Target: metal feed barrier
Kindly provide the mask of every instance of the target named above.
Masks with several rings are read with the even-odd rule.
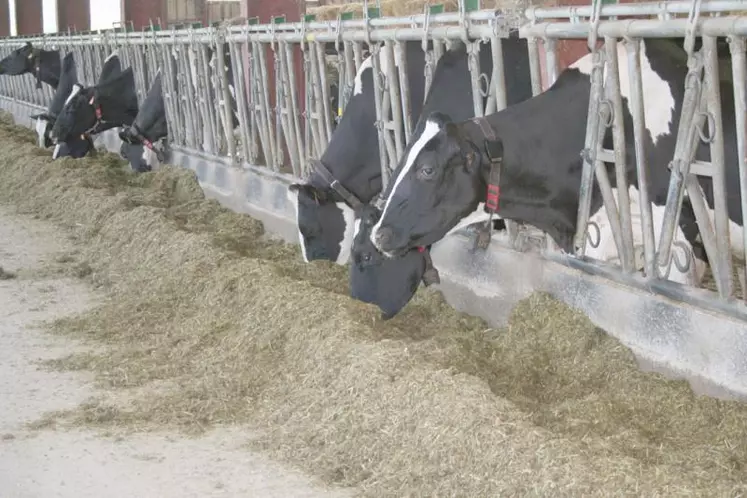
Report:
[[[521,14],[468,9],[463,0],[457,13],[437,13],[437,7],[426,8],[422,15],[382,19],[373,8],[364,19],[286,23],[281,17],[263,25],[252,19],[240,26],[128,32],[120,29],[84,35],[50,35],[0,40],[0,57],[26,43],[74,52],[81,81],[93,85],[108,54],[117,49],[124,67],[133,66],[141,102],[159,69],[162,73],[173,163],[194,169],[207,193],[237,211],[251,214],[288,239],[296,241],[295,214],[285,195],[287,184],[305,175],[312,159],[320,157],[353,91],[355,75],[368,53],[386,55],[397,64],[382,65],[379,57],[373,57],[375,105],[382,173],[386,182],[412,134],[404,41],[420,41],[426,58],[426,88],[439,58],[455,39],[467,44],[476,116],[494,113],[506,106],[501,45],[510,28],[520,27],[520,35],[528,39],[533,93],[538,94],[558,77],[557,40],[586,40],[594,57],[587,130],[576,239],[578,255],[561,254],[546,236],[540,251],[527,251],[525,242],[538,236],[535,229],[509,222],[507,233],[485,252],[472,252],[465,233],[446,238],[433,248],[433,258],[442,275],[442,289],[452,305],[495,322],[503,322],[514,303],[535,289],[545,290],[585,312],[597,324],[630,346],[642,359],[692,379],[698,379],[741,395],[747,395],[747,306],[735,298],[724,177],[723,128],[719,97],[716,37],[728,37],[731,50],[743,215],[747,215],[745,71],[746,4],[739,0],[661,2],[646,4],[603,5],[595,0],[588,6],[532,8]],[[645,130],[642,95],[639,40],[649,37],[685,37],[688,74],[663,227],[656,245],[647,188],[640,188],[643,248],[634,248],[628,188],[620,188],[615,201],[603,161],[614,163],[616,184],[626,187],[622,102],[615,40],[626,41],[638,184],[648,186],[651,166],[641,152]],[[665,280],[673,263],[683,268],[692,263],[692,254],[682,255],[673,241],[685,191],[693,205],[716,284],[716,292],[679,285]],[[621,263],[602,263],[583,256],[583,243],[596,229],[589,222],[590,193],[595,179],[601,189]],[[33,76],[0,78],[0,107],[11,111],[22,124],[30,125],[28,116],[51,99],[51,90],[36,91]],[[715,202],[712,222],[695,174],[713,178]],[[482,74],[477,53],[480,41],[491,44],[493,73]],[[711,164],[692,160],[700,139],[710,142]],[[113,152],[120,148],[116,132],[107,132],[98,139]],[[604,150],[602,140],[606,127],[612,127],[615,150]],[[223,55],[229,50],[234,87],[229,87]],[[332,109],[330,82],[338,83],[338,109]],[[231,95],[236,99],[239,127],[232,129]],[[702,37],[703,47],[695,52],[694,37]],[[702,124],[707,121],[711,136],[705,137]],[[541,81],[543,51],[546,85]],[[643,272],[637,270],[637,259],[643,259]],[[596,48],[603,37],[606,49]],[[270,74],[277,82],[272,92]],[[300,60],[302,75],[293,61]]]

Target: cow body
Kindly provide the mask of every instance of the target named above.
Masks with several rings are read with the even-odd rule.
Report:
[[[57,143],[70,141],[74,137],[78,137],[82,135],[94,135],[110,129],[132,124],[138,112],[138,102],[133,71],[131,67],[122,71],[117,55],[113,53],[105,64],[102,74],[96,86],[86,88],[76,83],[56,121],[50,134],[53,140]]]
[[[587,55],[564,71],[552,87],[540,95],[488,117],[487,123],[497,138],[492,144],[502,150],[499,211],[501,217],[525,222],[546,231],[564,251],[573,251],[582,167],[580,152],[584,147],[590,83],[591,55]],[[473,120],[456,124],[447,116],[434,113],[428,119],[424,130],[409,148],[395,175],[396,179],[388,190],[384,212],[371,237],[376,247],[390,257],[419,245],[435,243],[463,218],[484,206],[490,163],[485,150],[486,133],[481,125]],[[686,59],[677,43],[666,39],[651,39],[641,43],[643,91],[647,133],[643,144],[649,167],[649,196],[654,205],[655,236],[658,240],[669,181],[668,163],[673,156],[687,70]],[[724,130],[728,208],[733,228],[731,239],[735,250],[740,250],[742,220],[736,156],[733,92],[730,84],[722,83],[720,88]],[[618,44],[621,90],[623,98],[627,172],[636,247],[641,245],[640,210],[631,115],[628,106],[629,93],[626,55],[622,44]],[[682,283],[697,283],[705,268],[692,209],[686,197],[674,239],[694,248],[696,264],[684,273],[673,266],[668,279]],[[600,224],[603,242],[595,249],[587,242],[586,254],[603,259],[617,259],[617,253],[610,241],[609,225],[597,183],[592,190],[591,220]],[[699,178],[709,206],[714,206],[711,178]],[[700,143],[696,159],[709,160],[710,153],[707,145]],[[617,192],[613,165],[607,165],[615,196]],[[604,147],[612,148],[611,129],[604,138]]]
[[[59,50],[55,50],[49,51],[41,49],[34,49],[31,43],[27,43],[22,47],[15,50],[9,55],[0,61],[0,75],[5,75],[14,76],[26,74],[33,74],[37,80],[37,88],[41,88],[41,83],[43,82],[49,85],[55,90],[58,88],[61,72],[61,62]]]

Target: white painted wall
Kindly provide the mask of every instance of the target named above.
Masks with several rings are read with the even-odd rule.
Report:
[[[42,9],[43,31],[45,33],[56,33],[58,29],[57,0],[42,0]]]
[[[90,0],[91,30],[102,29],[111,29],[114,23],[122,22],[122,7],[121,0]]]
[[[16,8],[16,0],[9,0],[9,7],[10,29],[10,36],[17,36],[17,31]],[[20,0],[18,1],[24,1]]]

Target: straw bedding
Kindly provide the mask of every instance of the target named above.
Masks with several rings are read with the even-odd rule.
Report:
[[[47,271],[72,274],[100,287],[108,297],[92,311],[49,325],[52,332],[89,340],[97,349],[49,363],[51,369],[92,371],[107,394],[68,412],[52,414],[36,426],[80,424],[112,431],[169,428],[198,433],[218,424],[245,424],[260,433],[246,443],[322,477],[331,484],[353,486],[364,496],[516,496],[645,495],[734,496],[747,491],[747,410],[742,404],[695,397],[686,384],[639,371],[630,352],[579,314],[546,295],[536,294],[518,304],[506,328],[498,330],[450,308],[436,291],[421,291],[403,313],[389,322],[380,321],[376,310],[346,297],[346,270],[329,264],[302,264],[297,248],[271,241],[256,220],[226,211],[203,196],[191,172],[170,168],[134,177],[115,157],[54,161],[34,147],[31,133],[0,124],[1,169],[0,200],[69,228],[78,242],[76,252],[61,254]]]

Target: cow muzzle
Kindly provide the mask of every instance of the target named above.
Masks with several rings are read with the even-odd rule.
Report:
[[[383,254],[386,257],[390,259],[397,258],[406,251],[395,249],[398,245],[398,239],[397,234],[391,227],[381,226],[372,235],[372,241],[377,250]]]

